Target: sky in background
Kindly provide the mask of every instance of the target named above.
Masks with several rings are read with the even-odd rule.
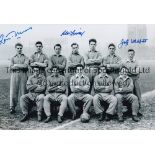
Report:
[[[15,43],[20,42],[24,45],[24,47],[23,52],[28,56],[29,56],[35,52],[35,42],[38,41],[42,41],[44,46],[43,51],[49,56],[53,54],[54,54],[54,52],[53,48],[54,44],[59,43],[62,45],[62,54],[68,57],[71,52],[71,46],[70,48],[71,43],[76,42],[78,43],[80,47],[79,52],[83,55],[89,50],[89,46],[88,41],[91,38],[95,38],[97,41],[97,50],[101,51],[103,55],[104,56],[108,54],[108,52],[107,48],[108,44],[112,42],[116,44],[120,43],[121,39],[127,39],[127,25],[123,24],[124,25],[114,24],[112,25],[0,25],[0,34],[4,34],[5,35],[11,31],[23,31],[23,30],[28,28],[28,27],[32,26],[32,30],[26,32],[22,35],[20,39],[13,38],[5,43],[4,45],[0,45],[0,64],[4,64],[3,63],[8,61],[11,57],[15,55],[16,52],[14,48]],[[149,40],[148,45],[149,46],[154,46],[155,40],[155,25],[147,25],[147,35]],[[82,37],[80,36],[60,36],[63,31],[66,30],[70,31],[75,29],[77,31],[85,31],[84,35]],[[119,51],[118,49],[117,52]]]

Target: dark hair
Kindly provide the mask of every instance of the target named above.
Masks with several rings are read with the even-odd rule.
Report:
[[[74,46],[72,45],[77,45],[78,47],[80,46],[76,43],[72,43],[71,46],[72,47]]]
[[[96,39],[90,39],[89,41],[89,45],[91,42],[95,42],[96,45],[97,41]]]
[[[40,44],[43,46],[42,42],[41,41],[37,41],[35,44],[35,45]]]
[[[124,69],[128,72],[129,71],[127,67],[123,66],[122,66],[119,71],[119,72],[123,71],[121,70]]]
[[[85,67],[81,64],[77,64],[79,65],[76,65],[76,70],[77,68],[78,67],[82,67],[83,70],[84,68]]]
[[[54,50],[56,46],[59,46],[61,49],[61,45],[59,44],[55,44],[54,46]]]
[[[128,49],[128,52],[132,52],[135,53],[134,49]]]
[[[114,43],[110,43],[108,46],[108,48],[111,46],[113,46],[115,49],[116,47]]]
[[[22,47],[24,46],[20,43],[16,43],[15,45],[15,49],[17,46],[22,46]]]

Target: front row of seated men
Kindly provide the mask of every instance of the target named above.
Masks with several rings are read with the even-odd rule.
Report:
[[[98,115],[98,120],[101,121],[105,119],[107,121],[111,120],[114,114],[117,114],[119,123],[124,121],[123,114],[123,105],[125,105],[131,109],[132,113],[132,117],[133,121],[138,122],[139,120],[137,114],[139,110],[139,106],[138,99],[133,93],[133,87],[134,87],[132,79],[127,75],[128,70],[124,66],[120,70],[119,74],[114,83],[111,76],[106,73],[106,67],[104,66],[100,67],[99,71],[100,73],[95,77],[94,81],[94,85],[95,95],[91,96],[89,93],[90,87],[90,83],[89,78],[85,75],[83,71],[84,69],[83,65],[79,64],[76,68],[76,74],[71,77],[70,81],[71,95],[67,97],[65,93],[66,92],[67,84],[65,77],[59,74],[58,66],[53,66],[51,75],[46,79],[44,75],[40,73],[39,68],[33,68],[33,75],[28,78],[27,84],[28,94],[21,96],[20,101],[20,105],[22,110],[23,116],[21,123],[29,119],[29,114],[31,109],[33,105],[37,105],[38,121],[42,121],[42,114],[43,109],[47,117],[44,123],[47,123],[52,120],[51,107],[59,106],[59,110],[57,119],[60,124],[63,120],[64,113],[68,109],[72,114],[72,118],[73,120],[77,118],[77,110],[81,107],[82,114],[81,115],[81,122],[88,122],[90,118],[90,108],[93,105],[95,113]]]

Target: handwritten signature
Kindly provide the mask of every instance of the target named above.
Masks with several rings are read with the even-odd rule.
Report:
[[[149,40],[147,39],[143,38],[145,39],[122,39],[120,43],[118,44],[118,48],[122,48],[124,46],[128,46],[130,44],[144,44]]]
[[[4,34],[0,34],[0,45],[5,44],[5,43],[13,38],[19,39],[20,37],[21,39],[21,35],[30,30],[32,30],[32,27],[29,27],[25,29],[22,31],[17,32],[19,31],[11,31],[5,35]]]
[[[68,36],[66,35],[71,36],[78,36],[78,35],[82,37],[84,35],[85,31],[81,31],[81,27],[80,30],[80,31],[75,30],[75,29],[71,31],[65,30],[62,32],[60,36]]]

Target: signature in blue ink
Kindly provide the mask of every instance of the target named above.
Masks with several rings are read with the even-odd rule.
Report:
[[[80,30],[80,31],[75,30],[75,29],[71,31],[66,30],[62,32],[63,33],[59,36],[68,36],[66,35],[71,36],[78,36],[78,35],[82,37],[84,35],[85,31],[81,31],[81,27]]]
[[[145,39],[122,39],[120,43],[119,45],[118,43],[118,48],[122,48],[124,46],[128,46],[130,44],[144,44],[149,40],[147,39],[143,38]]]
[[[32,30],[32,27],[29,27],[25,29],[22,31],[17,32],[19,31],[11,31],[5,35],[4,34],[0,34],[0,46],[1,44],[5,44],[5,43],[13,38],[19,39],[20,37],[21,39],[21,35],[30,30]]]

